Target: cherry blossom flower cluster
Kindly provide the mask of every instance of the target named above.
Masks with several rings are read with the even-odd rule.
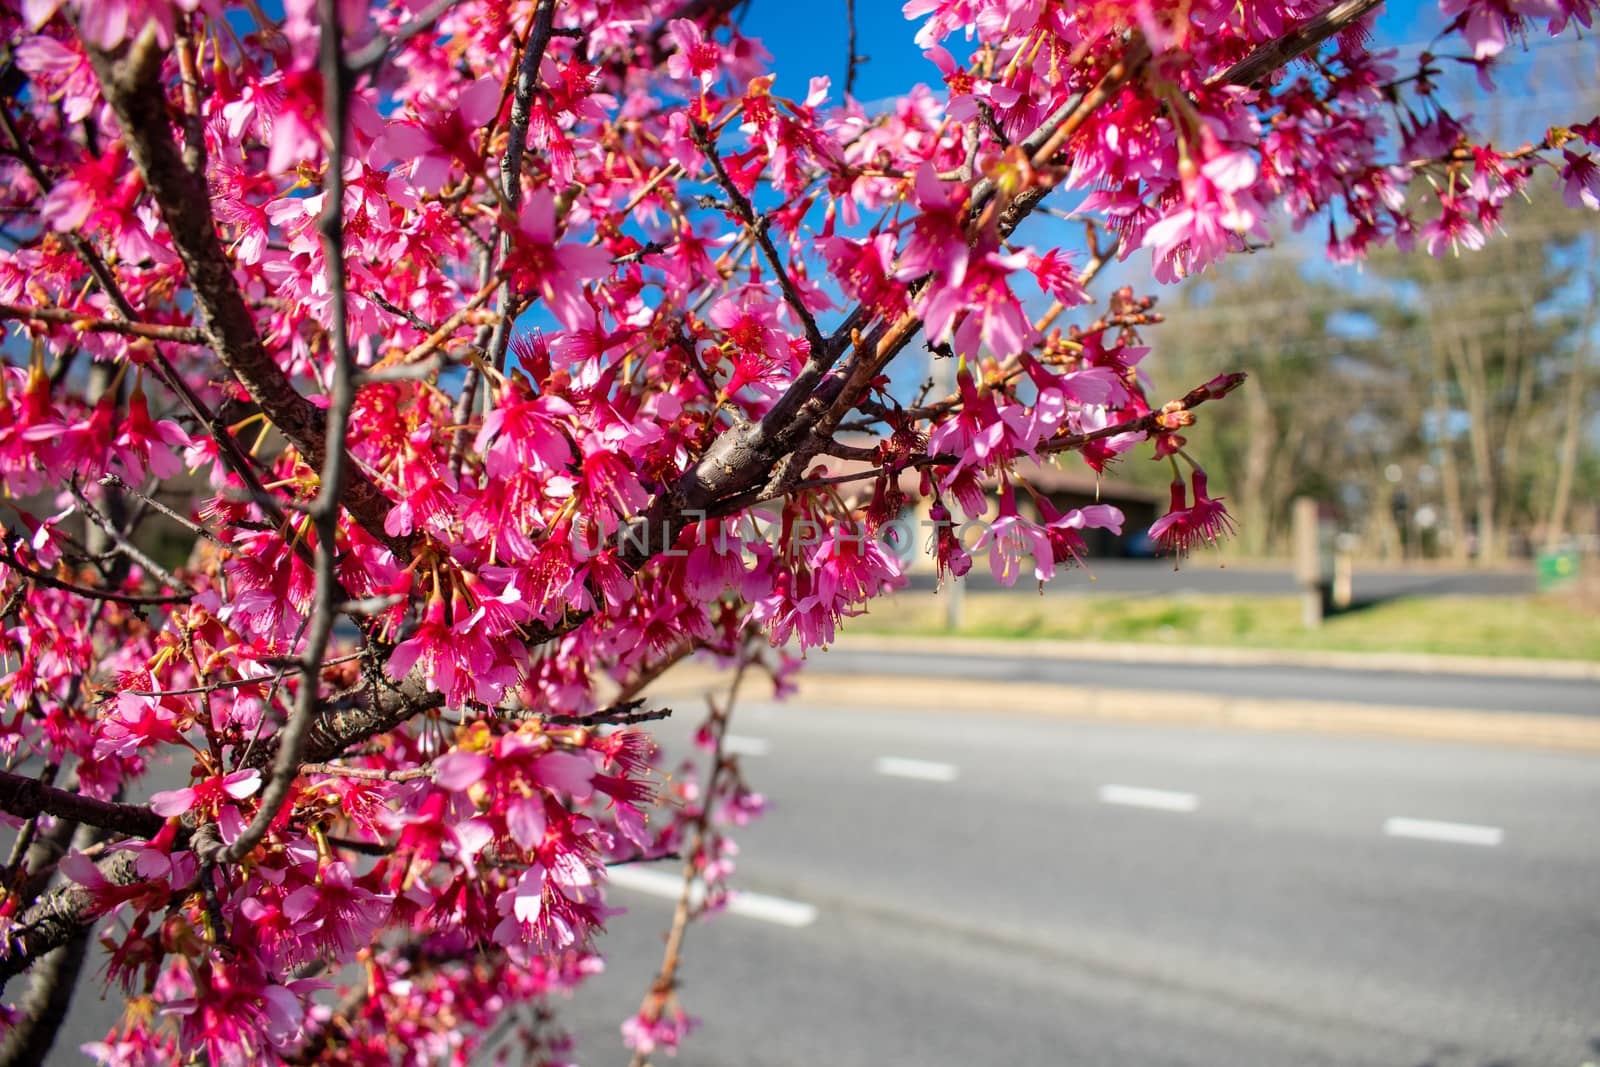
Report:
[[[871,110],[819,75],[788,96],[728,0],[289,0],[280,6],[215,0],[7,0],[0,110],[0,482],[7,508],[0,562],[0,813],[17,838],[0,878],[0,982],[96,930],[127,1013],[89,1052],[103,1064],[466,1061],[506,1018],[537,1063],[572,1057],[548,1006],[598,968],[611,863],[681,863],[703,914],[725,900],[737,828],[765,806],[719,743],[730,708],[713,709],[706,774],[664,773],[639,694],[674,663],[697,655],[786,678],[803,654],[904,581],[902,557],[875,534],[905,514],[926,513],[940,575],[965,575],[979,556],[1001,582],[1048,581],[1085,559],[1085,529],[1124,529],[1115,507],[1060,508],[1018,472],[1026,462],[1083,463],[1098,474],[1136,454],[1189,465],[1152,537],[1177,554],[1225,539],[1233,527],[1181,432],[1243,380],[1225,373],[1166,403],[1149,398],[1142,363],[1160,340],[1153,295],[1091,290],[1106,262],[1147,257],[1152,287],[1271,241],[1274,224],[1327,227],[1330,256],[1353,260],[1383,242],[1440,253],[1480,246],[1530,182],[1553,181],[1575,208],[1600,209],[1600,121],[1553,120],[1527,145],[1493,148],[1445,103],[1443,66],[1469,67],[1492,92],[1498,56],[1524,39],[1589,28],[1596,0],[1443,0],[1440,37],[1410,66],[1370,46],[1371,3],[1318,0],[911,0],[904,9],[931,80]],[[693,1025],[667,968],[624,1033],[640,1057],[674,1048]],[[0,1022],[37,1047],[49,1028],[15,993]],[[950,369],[951,390],[917,389],[925,354]],[[1049,194],[1081,230],[1030,224]]]

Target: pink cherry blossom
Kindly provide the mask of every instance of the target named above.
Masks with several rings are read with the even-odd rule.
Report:
[[[225,775],[209,776],[189,787],[154,794],[150,803],[151,809],[162,816],[177,816],[196,809],[207,812],[214,812],[230,800],[240,800],[254,795],[261,786],[260,771],[249,769],[231,772]]]
[[[1599,121],[1543,114],[1490,145],[1473,113],[1527,119],[1483,103],[1506,50],[1540,36],[1591,28],[1596,0],[1447,0],[1430,15],[1443,31],[1420,56],[1380,48],[1371,13],[1315,0],[1148,0],[1067,4],[910,0],[902,33],[925,53],[905,84],[867,105],[823,69],[776,68],[728,2],[423,3],[31,0],[0,10],[12,47],[0,189],[7,239],[0,248],[0,481],[10,508],[0,567],[0,682],[13,713],[0,717],[10,820],[48,840],[68,817],[107,836],[94,850],[27,850],[0,907],[0,957],[20,972],[95,927],[125,1019],[87,1050],[104,1063],[272,1063],[331,1054],[354,1063],[468,1062],[489,1054],[499,1020],[542,1015],[602,967],[610,864],[674,856],[706,918],[736,899],[737,830],[769,808],[752,764],[722,746],[733,709],[714,704],[687,766],[649,740],[649,686],[691,655],[786,695],[803,660],[906,581],[906,556],[925,548],[941,581],[968,573],[977,552],[1001,582],[1063,580],[1089,559],[1087,530],[1124,527],[1114,507],[1053,505],[1029,475],[1044,463],[1097,475],[1147,456],[1194,465],[1199,433],[1243,375],[1174,383],[1155,366],[1186,308],[1158,292],[1242,250],[1268,253],[1276,218],[1348,263],[1385,246],[1464,254],[1496,237],[1547,172],[1572,207],[1600,208]],[[1232,534],[1233,518],[1196,468],[1151,534],[1177,555]],[[693,1026],[670,960],[625,1031],[640,1052],[674,1050]],[[571,1063],[570,1041],[544,1024],[514,1035],[529,1062]],[[1325,14],[1339,32],[1314,41],[1305,29]],[[924,507],[935,529],[905,533]]]

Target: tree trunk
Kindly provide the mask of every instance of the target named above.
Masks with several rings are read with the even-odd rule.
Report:
[[[1571,375],[1568,383],[1561,442],[1558,450],[1556,480],[1544,541],[1546,547],[1552,549],[1559,547],[1565,540],[1573,486],[1580,448],[1584,407],[1583,401],[1587,383],[1587,365],[1591,352],[1591,344],[1585,343],[1577,349]]]
[[[1240,490],[1242,547],[1249,555],[1260,555],[1265,547],[1271,519],[1268,490],[1273,457],[1279,445],[1276,425],[1263,386],[1257,383],[1242,390],[1247,429],[1246,448]]]
[[[1440,343],[1435,341],[1437,378],[1434,390],[1434,412],[1439,443],[1439,469],[1447,524],[1452,534],[1450,557],[1453,561],[1464,562],[1469,555],[1460,471],[1455,456],[1453,437],[1449,424],[1451,414],[1447,398],[1447,374],[1438,350]]]

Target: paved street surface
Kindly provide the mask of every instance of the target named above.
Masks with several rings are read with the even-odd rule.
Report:
[[[777,809],[742,836],[741,886],[816,909],[808,926],[781,909],[776,920],[728,915],[692,930],[682,996],[706,1021],[676,1061],[686,1065],[1062,1064],[1095,1067],[1308,1067],[1577,1067],[1600,1056],[1600,758],[1392,740],[942,714],[748,707],[735,721],[749,771]],[[587,1063],[619,1063],[615,1022],[633,1010],[657,963],[669,904],[634,888],[615,892],[633,912],[612,922],[609,971],[572,1004]]]
[[[991,656],[950,652],[856,651],[846,644],[810,659],[806,671],[834,675],[902,675],[912,678],[956,678],[1019,682],[1041,682],[1080,687],[1130,688],[1258,699],[1294,699],[1476,710],[1522,711],[1587,716],[1600,715],[1600,686],[1595,681],[1317,668],[1146,662],[1133,664],[1092,660]]]
[[[745,705],[736,717],[733,745],[775,811],[741,834],[740,910],[691,930],[682,997],[705,1021],[675,1062],[688,1067],[1029,1064],[1105,1067],[1570,1067],[1600,1062],[1600,757],[1385,738],[1313,735],[1009,714]],[[1104,684],[1302,697],[1594,713],[1594,683],[1505,682],[1381,673],[1144,665],[1120,668]],[[616,1033],[658,966],[674,871],[665,866],[619,868],[613,901],[628,907],[605,940],[609,969],[565,1007],[585,1065],[626,1064]],[[811,669],[1098,684],[1086,663],[985,663],[874,654],[868,664],[838,651],[816,659]],[[81,1063],[76,1046],[100,1036],[117,1011],[90,993],[78,1003],[50,1064]],[[690,718],[663,724],[662,734],[681,754]]]
[[[1288,566],[1219,565],[1213,557],[1198,556],[1175,573],[1170,559],[1092,559],[1088,566],[1093,582],[1081,573],[1045,585],[1045,595],[1099,593],[1122,595],[1178,595],[1184,593],[1244,595],[1292,595],[1300,591]],[[1458,595],[1491,596],[1534,593],[1533,569],[1509,572],[1490,572],[1430,568],[1364,569],[1356,567],[1352,593],[1358,602],[1410,595]],[[970,573],[967,587],[974,591],[1004,590],[981,565]],[[930,591],[937,586],[932,574],[914,574],[910,588]],[[1010,590],[1037,595],[1036,585],[1024,581]]]

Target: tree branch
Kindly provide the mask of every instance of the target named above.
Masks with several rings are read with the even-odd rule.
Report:
[[[1384,0],[1342,0],[1320,14],[1255,51],[1226,70],[1207,80],[1209,84],[1221,83],[1245,86],[1252,86],[1367,15],[1382,4]]]
[[[717,183],[729,198],[736,214],[761,249],[779,284],[787,304],[799,319],[813,352],[826,350],[827,344],[811,312],[788,272],[785,264],[769,234],[769,222],[765,217],[757,215],[751,202],[739,189],[725,168],[708,129],[700,122],[691,119],[689,126],[692,139],[711,167]]]
[[[152,324],[114,319],[106,319],[85,315],[65,308],[45,307],[26,307],[0,303],[0,320],[29,321],[53,325],[66,325],[83,332],[115,333],[138,339],[157,340],[193,345],[203,345],[209,343],[204,331],[194,327]]]
[[[554,0],[540,0],[533,15],[527,41],[523,47],[513,98],[506,150],[501,162],[501,194],[510,216],[500,234],[500,258],[503,264],[511,256],[515,248],[516,218],[522,195],[521,174],[533,99],[540,67],[553,30]],[[497,371],[503,371],[512,327],[512,299],[511,284],[508,278],[502,280],[497,305],[499,317],[493,328],[488,351],[488,363]],[[478,376],[472,376],[470,393],[475,393]],[[464,386],[464,394],[470,397],[468,388]]]
[[[187,597],[193,596],[195,591],[140,549],[87,497],[74,479],[68,483],[68,489],[81,508],[86,518],[102,531],[117,546],[118,550],[160,581]]]
[[[98,827],[127,836],[147,839],[155,836],[165,826],[165,819],[145,806],[96,800],[76,792],[45,784],[34,777],[0,771],[0,809],[24,819],[46,814]]]
[[[122,126],[125,142],[184,264],[204,330],[218,356],[277,427],[312,466],[324,469],[328,456],[328,430],[323,412],[296,389],[262,342],[227,255],[218,238],[205,182],[188,170],[173,138],[161,75],[163,55],[153,22],[133,43],[120,60],[94,47],[89,54],[104,94]],[[381,490],[362,471],[350,470],[342,502],[359,524],[404,562],[411,557],[410,539],[390,537],[383,528],[391,504]]]
[[[29,969],[37,959],[81,936],[96,917],[96,902],[87,887],[68,882],[47,893],[20,916],[6,937],[0,956],[0,990],[10,978]],[[114,884],[127,885],[139,880],[132,853],[124,851],[116,853],[100,865],[101,872]]]
[[[356,371],[347,333],[347,303],[343,217],[344,182],[343,176],[352,75],[344,59],[339,0],[317,0],[321,26],[320,62],[325,94],[324,107],[329,136],[328,161],[324,178],[324,209],[319,223],[328,278],[334,372],[326,421],[326,446],[319,491],[309,510],[317,536],[314,565],[315,586],[300,667],[301,682],[291,716],[279,737],[275,758],[258,807],[248,827],[227,847],[225,858],[236,862],[253,851],[292,792],[305,744],[318,713],[321,674],[342,594],[336,572],[336,543],[341,502],[350,466],[345,446],[356,389]]]
[[[129,594],[86,586],[55,577],[26,565],[15,554],[9,546],[0,541],[0,560],[14,569],[25,578],[43,585],[90,599],[97,599],[132,606],[158,606],[185,603],[193,597],[192,593],[165,595],[147,595]]]
[[[63,944],[46,955],[31,970],[28,991],[19,1006],[21,1016],[0,1040],[0,1067],[27,1067],[44,1062],[64,1022],[86,959],[90,940],[90,928],[83,927]]]

